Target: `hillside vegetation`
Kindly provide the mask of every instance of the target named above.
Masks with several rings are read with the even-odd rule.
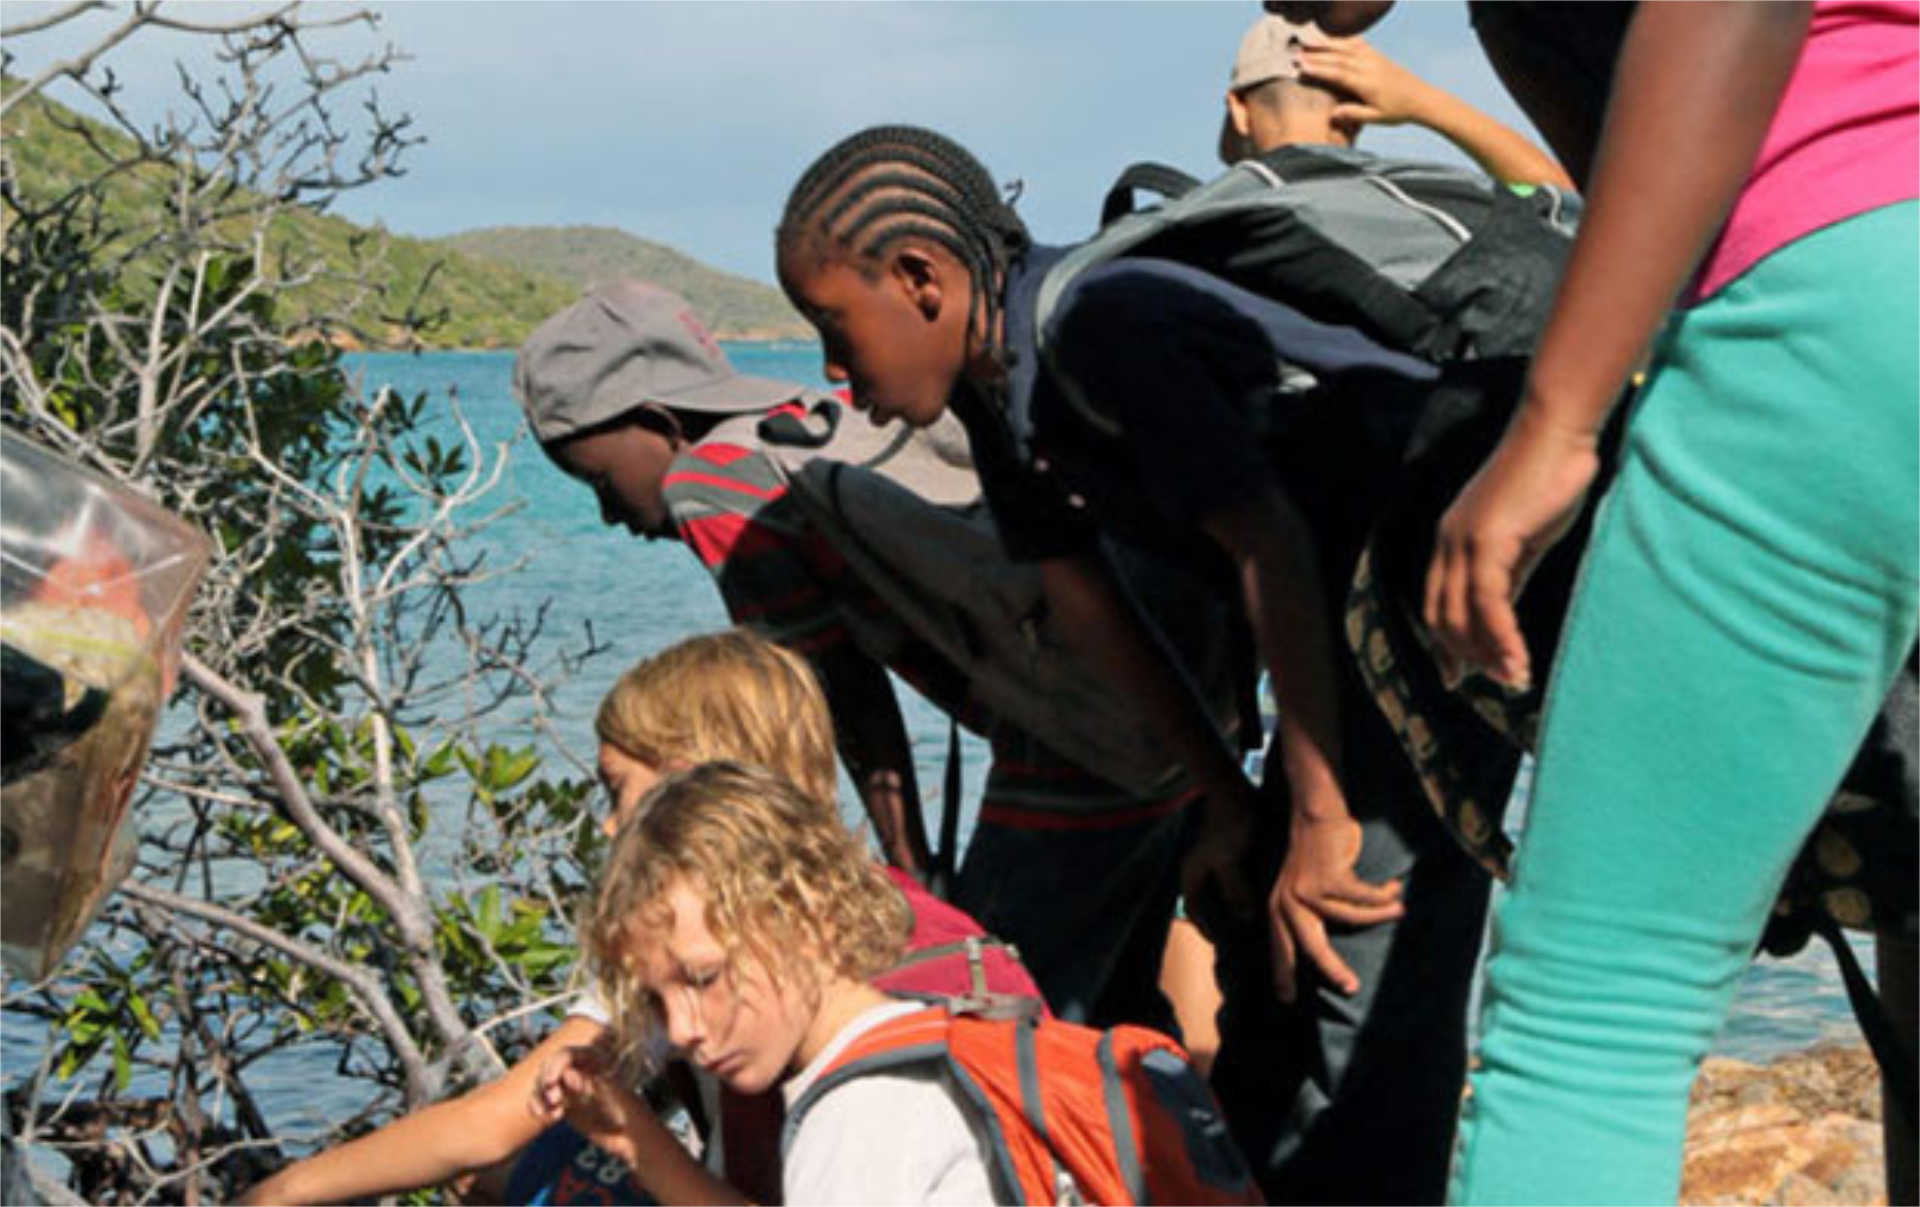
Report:
[[[282,215],[270,229],[269,246],[320,254],[331,271],[282,297],[282,316],[302,325],[313,315],[346,311],[350,330],[328,332],[337,343],[395,347],[405,334],[398,317],[409,312],[438,318],[421,332],[419,342],[429,347],[516,347],[541,320],[577,298],[583,287],[613,273],[640,275],[684,294],[721,338],[765,338],[805,335],[805,326],[773,287],[709,269],[677,251],[607,228],[508,228],[433,239],[408,237],[316,212],[298,211]],[[40,96],[15,107],[0,134],[19,195],[29,202],[45,201],[99,175],[101,154],[70,128],[80,122],[110,153],[123,153],[128,144],[119,134]],[[137,227],[140,208],[168,204],[161,192],[167,177],[157,170],[116,175],[109,184],[106,214],[122,226]],[[373,292],[348,309],[357,265],[372,265]],[[124,284],[138,294],[143,285],[135,272]]]
[[[682,294],[720,336],[734,338],[791,338],[811,336],[811,331],[779,291],[759,282],[719,272],[674,249],[613,228],[594,226],[494,227],[463,232],[436,241],[463,253],[531,273],[558,277],[583,290],[622,276],[637,276]]]

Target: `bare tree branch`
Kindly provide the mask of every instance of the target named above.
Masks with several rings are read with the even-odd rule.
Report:
[[[105,0],[81,0],[56,9],[39,18],[8,25],[0,25],[0,38],[18,37],[52,28],[90,10],[105,7]]]
[[[181,691],[140,785],[139,885],[108,912],[62,975],[0,1003],[48,1038],[33,1111],[75,1163],[69,1179],[96,1201],[190,1200],[236,1192],[273,1146],[258,1079],[322,1045],[342,1077],[380,1086],[372,1113],[427,1101],[449,1077],[484,1075],[510,1058],[562,987],[571,946],[568,896],[584,884],[582,786],[530,779],[526,750],[502,743],[502,710],[526,741],[551,740],[549,681],[598,648],[553,652],[544,609],[505,618],[478,613],[464,592],[514,570],[468,542],[512,508],[489,505],[511,450],[481,441],[454,398],[408,397],[349,378],[335,351],[307,337],[354,329],[353,308],[382,293],[380,240],[355,238],[342,256],[288,237],[287,217],[319,212],[341,191],[397,174],[415,135],[368,97],[363,130],[350,130],[329,111],[348,87],[403,60],[391,47],[359,57],[308,44],[313,30],[374,23],[370,14],[280,6],[218,21],[145,1],[103,23],[93,46],[50,68],[99,104],[104,123],[66,115],[48,100],[5,113],[62,142],[85,168],[51,188],[24,179],[12,145],[0,143],[0,227],[7,286],[0,294],[0,421],[156,498],[207,531],[219,549],[186,623]],[[110,53],[142,28],[180,30],[217,40],[215,71],[180,66],[182,109],[158,119],[136,111],[114,74]],[[72,5],[19,27],[27,34],[92,12]],[[403,326],[426,308],[418,297],[385,306]],[[373,1118],[359,1113],[327,1125],[322,1140]],[[45,80],[8,93],[7,107],[40,92]]]
[[[388,1039],[399,1052],[411,1084],[417,1082],[423,1095],[426,1091],[426,1062],[405,1024],[386,997],[377,980],[363,968],[331,958],[320,951],[218,905],[135,882],[127,882],[122,889],[129,897],[178,913],[201,918],[295,958],[350,987],[382,1027]]]

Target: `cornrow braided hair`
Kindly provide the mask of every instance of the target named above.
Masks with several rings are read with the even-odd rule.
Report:
[[[1008,266],[1032,245],[1029,233],[984,166],[961,146],[937,132],[911,126],[892,125],[867,128],[836,143],[807,169],[790,193],[775,239],[782,254],[810,243],[872,263],[902,239],[920,237],[939,245],[967,267],[976,303],[969,315],[968,339],[979,333],[993,340],[1000,304],[998,284]]]

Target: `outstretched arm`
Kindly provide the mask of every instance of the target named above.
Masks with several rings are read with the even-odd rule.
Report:
[[[526,1111],[525,1103],[543,1062],[561,1051],[595,1042],[605,1030],[597,1023],[578,1016],[570,1017],[502,1077],[462,1095],[415,1111],[372,1133],[294,1163],[251,1188],[241,1202],[252,1204],[334,1203],[361,1200],[436,1185],[508,1159],[538,1136],[543,1125]]]
[[[1360,831],[1349,814],[1341,781],[1341,719],[1335,647],[1312,529],[1284,488],[1272,435],[1263,434],[1262,410],[1276,388],[1277,363],[1295,364],[1328,381],[1373,373],[1424,380],[1432,369],[1381,347],[1349,328],[1328,327],[1277,305],[1262,311],[1258,323],[1216,291],[1180,275],[1144,267],[1087,278],[1056,323],[1053,366],[1058,379],[1118,419],[1148,521],[1192,541],[1201,530],[1228,561],[1281,709],[1267,776],[1285,775],[1292,843],[1269,902],[1278,992],[1292,996],[1296,958],[1311,960],[1336,989],[1351,992],[1359,982],[1328,941],[1327,925],[1362,926],[1393,919],[1401,912],[1399,883],[1370,884],[1354,874]],[[1202,789],[1223,799],[1209,801],[1209,829],[1256,816],[1246,781],[1189,686],[1179,719],[1169,693],[1151,694],[1123,685],[1181,728],[1168,737]],[[1091,623],[1064,622],[1100,658],[1103,633]],[[1162,676],[1178,665],[1162,654]],[[1049,581],[1049,601],[1058,607],[1056,583]]]
[[[1399,913],[1398,883],[1375,887],[1352,875],[1359,840],[1338,785],[1338,728],[1325,626],[1316,602],[1301,608],[1302,599],[1318,590],[1310,545],[1279,552],[1267,526],[1276,525],[1304,538],[1304,526],[1282,515],[1278,492],[1244,511],[1210,516],[1206,528],[1228,551],[1240,571],[1254,627],[1282,695],[1281,759],[1293,794],[1293,850],[1269,900],[1280,995],[1292,999],[1296,956],[1304,954],[1343,992],[1357,988],[1357,978],[1326,942],[1324,917],[1355,925],[1384,920]],[[1231,906],[1250,913],[1253,902],[1238,865],[1251,835],[1255,795],[1187,676],[1163,648],[1102,559],[1091,554],[1047,560],[1041,564],[1050,610],[1079,655],[1103,669],[1117,688],[1143,704],[1205,795],[1206,819],[1183,868],[1183,888],[1192,897],[1211,879]],[[1278,626],[1300,625],[1284,643],[1270,641]],[[1282,590],[1274,584],[1303,572],[1297,590]]]
[[[1532,670],[1512,604],[1540,559],[1571,526],[1598,467],[1597,437],[1625,382],[1731,209],[1745,181],[1799,54],[1810,4],[1640,5],[1623,47],[1586,214],[1520,403],[1500,444],[1442,519],[1426,585],[1425,619],[1459,669],[1480,669],[1509,686],[1527,686]],[[1686,148],[1686,170],[1675,170],[1674,148]]]
[[[1339,991],[1353,993],[1359,980],[1328,942],[1327,923],[1358,927],[1391,920],[1403,913],[1398,880],[1374,885],[1353,872],[1361,847],[1361,829],[1349,812],[1341,781],[1342,755],[1333,633],[1328,623],[1313,538],[1304,518],[1283,492],[1271,486],[1259,496],[1205,515],[1202,526],[1230,558],[1238,577],[1249,623],[1271,676],[1280,708],[1275,738],[1291,799],[1288,852],[1269,896],[1279,991],[1289,1001],[1294,993],[1296,959],[1309,958]]]
[[[1524,136],[1455,95],[1410,72],[1356,36],[1302,49],[1302,74],[1311,81],[1337,88],[1355,97],[1334,107],[1331,120],[1354,130],[1365,124],[1396,125],[1410,122],[1427,127],[1452,142],[1495,179],[1508,184],[1573,187],[1571,179],[1551,155]]]

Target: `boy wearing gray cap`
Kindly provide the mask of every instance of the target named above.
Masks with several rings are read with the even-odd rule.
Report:
[[[838,410],[832,399],[800,385],[737,373],[682,297],[638,280],[619,280],[597,288],[541,325],[524,344],[514,368],[514,389],[543,448],[557,466],[595,491],[603,521],[649,539],[680,539],[713,571],[732,615],[808,655],[833,701],[841,752],[890,862],[922,876],[930,860],[927,841],[917,810],[904,728],[883,668],[843,640],[817,537],[775,497],[785,490],[781,469],[758,451],[761,420],[777,416],[793,426]],[[965,503],[979,493],[961,436],[917,441],[893,469],[910,475],[917,492],[943,503]],[[890,436],[863,424],[834,424],[816,452],[860,463],[887,448]]]

